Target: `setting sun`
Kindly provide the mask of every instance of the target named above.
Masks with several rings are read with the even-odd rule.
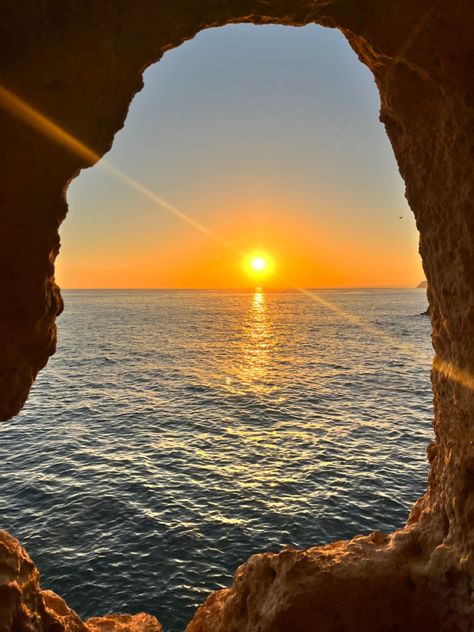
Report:
[[[267,268],[267,264],[266,260],[262,257],[255,257],[251,262],[251,267],[256,271],[262,272],[263,271]]]
[[[273,258],[266,253],[262,252],[251,252],[244,258],[243,267],[247,275],[253,278],[263,279],[271,275],[274,271],[275,264]]]

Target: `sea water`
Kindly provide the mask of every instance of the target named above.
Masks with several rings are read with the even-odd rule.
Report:
[[[432,355],[429,318],[420,315],[427,307],[423,290],[315,290],[308,293],[256,291],[65,291],[65,311],[59,320],[59,350],[39,376],[26,406],[17,418],[0,426],[0,526],[19,538],[40,569],[43,587],[55,590],[82,616],[144,611],[157,615],[167,632],[181,631],[210,591],[230,585],[237,566],[257,551],[279,551],[283,546],[308,547],[379,529],[386,531],[402,526],[415,499],[423,493],[427,477],[426,448],[432,437],[432,399],[429,376]]]

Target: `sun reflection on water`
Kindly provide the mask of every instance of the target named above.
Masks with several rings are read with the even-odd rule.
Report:
[[[257,287],[251,297],[249,306],[242,330],[242,337],[240,345],[240,361],[236,371],[238,381],[245,388],[256,394],[263,395],[272,392],[276,387],[270,379],[270,371],[275,343],[275,339],[265,294],[262,288]]]

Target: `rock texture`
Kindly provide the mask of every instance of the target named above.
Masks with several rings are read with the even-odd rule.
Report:
[[[89,632],[162,632],[161,626],[154,616],[143,613],[135,615],[109,615],[102,617],[96,617],[88,619],[86,623]]]
[[[288,549],[278,555],[262,554],[254,556],[237,571],[232,589],[216,592],[198,611],[186,632],[222,630],[229,632],[288,632],[293,629],[302,632],[330,632],[344,630],[354,630],[379,632],[383,630],[417,631],[441,629],[444,620],[448,625],[449,616],[432,607],[436,597],[436,588],[423,578],[422,570],[425,561],[419,549],[415,550],[409,537],[388,538],[377,532],[369,537],[359,537],[348,543],[342,542],[301,551]]]
[[[48,614],[39,590],[39,574],[32,561],[16,540],[12,536],[0,531],[0,632],[8,632],[12,630],[48,630],[52,620]]]
[[[30,558],[17,540],[5,532],[0,531],[0,632],[162,632],[162,628],[156,619],[150,615],[142,613],[135,615],[113,615],[93,618],[84,623],[74,611],[67,606],[63,599],[51,591],[41,591],[39,581],[39,572]]]
[[[58,229],[67,211],[65,192],[71,179],[110,148],[115,132],[123,125],[131,98],[142,87],[142,71],[169,49],[207,27],[242,22],[301,25],[313,22],[341,29],[362,62],[372,70],[381,96],[381,117],[391,141],[420,233],[420,249],[427,281],[435,354],[432,376],[435,407],[434,440],[428,452],[431,468],[427,492],[412,510],[406,529],[385,538],[379,534],[322,548],[256,555],[237,571],[233,587],[210,597],[191,622],[187,632],[209,631],[410,630],[474,630],[473,598],[474,554],[474,168],[474,12],[469,0],[392,0],[205,0],[101,0],[93,3],[70,0],[3,0],[0,30],[0,69],[4,91],[0,88],[0,201],[2,211],[0,221],[0,419],[8,419],[22,407],[34,378],[55,348],[55,320],[63,305],[54,278],[54,261],[59,249]],[[55,631],[74,630],[74,615],[50,605],[58,598],[40,598],[35,586],[37,572],[23,551],[12,554],[4,543],[0,552],[2,583],[0,630],[47,630],[48,617],[55,617]],[[81,140],[94,152],[83,152],[27,110],[12,105],[11,92]],[[131,627],[123,619],[115,623]]]

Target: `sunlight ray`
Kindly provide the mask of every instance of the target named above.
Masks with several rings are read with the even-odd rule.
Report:
[[[322,305],[342,319],[392,347],[409,354],[417,357],[423,361],[432,362],[432,369],[447,379],[454,381],[466,388],[474,390],[474,377],[468,372],[450,363],[443,360],[437,356],[432,357],[421,353],[419,349],[412,344],[407,343],[388,334],[375,326],[370,324],[358,317],[342,309],[316,293],[303,288],[300,288],[290,285],[290,287]]]
[[[82,142],[4,87],[0,85],[0,105],[11,113],[42,133],[65,147],[88,162],[91,166],[100,161],[99,165],[127,185],[157,205],[163,208],[199,231],[237,254],[242,254],[228,242],[152,191],[136,180],[132,178],[89,148]]]
[[[168,211],[181,220],[241,257],[243,253],[229,242],[188,215],[104,159],[74,136],[62,128],[22,99],[0,84],[0,106],[32,127],[87,161],[91,166],[100,161],[100,165],[117,178],[152,202],[157,206]],[[296,286],[280,275],[275,275],[292,289],[304,294],[341,318],[381,341],[403,351],[420,356],[420,352],[414,345],[406,343],[382,331],[378,328],[349,313],[313,292]],[[437,356],[433,359],[423,355],[422,360],[427,361],[432,361],[432,369],[447,379],[454,381],[466,388],[474,390],[474,378],[470,373],[443,360]]]

